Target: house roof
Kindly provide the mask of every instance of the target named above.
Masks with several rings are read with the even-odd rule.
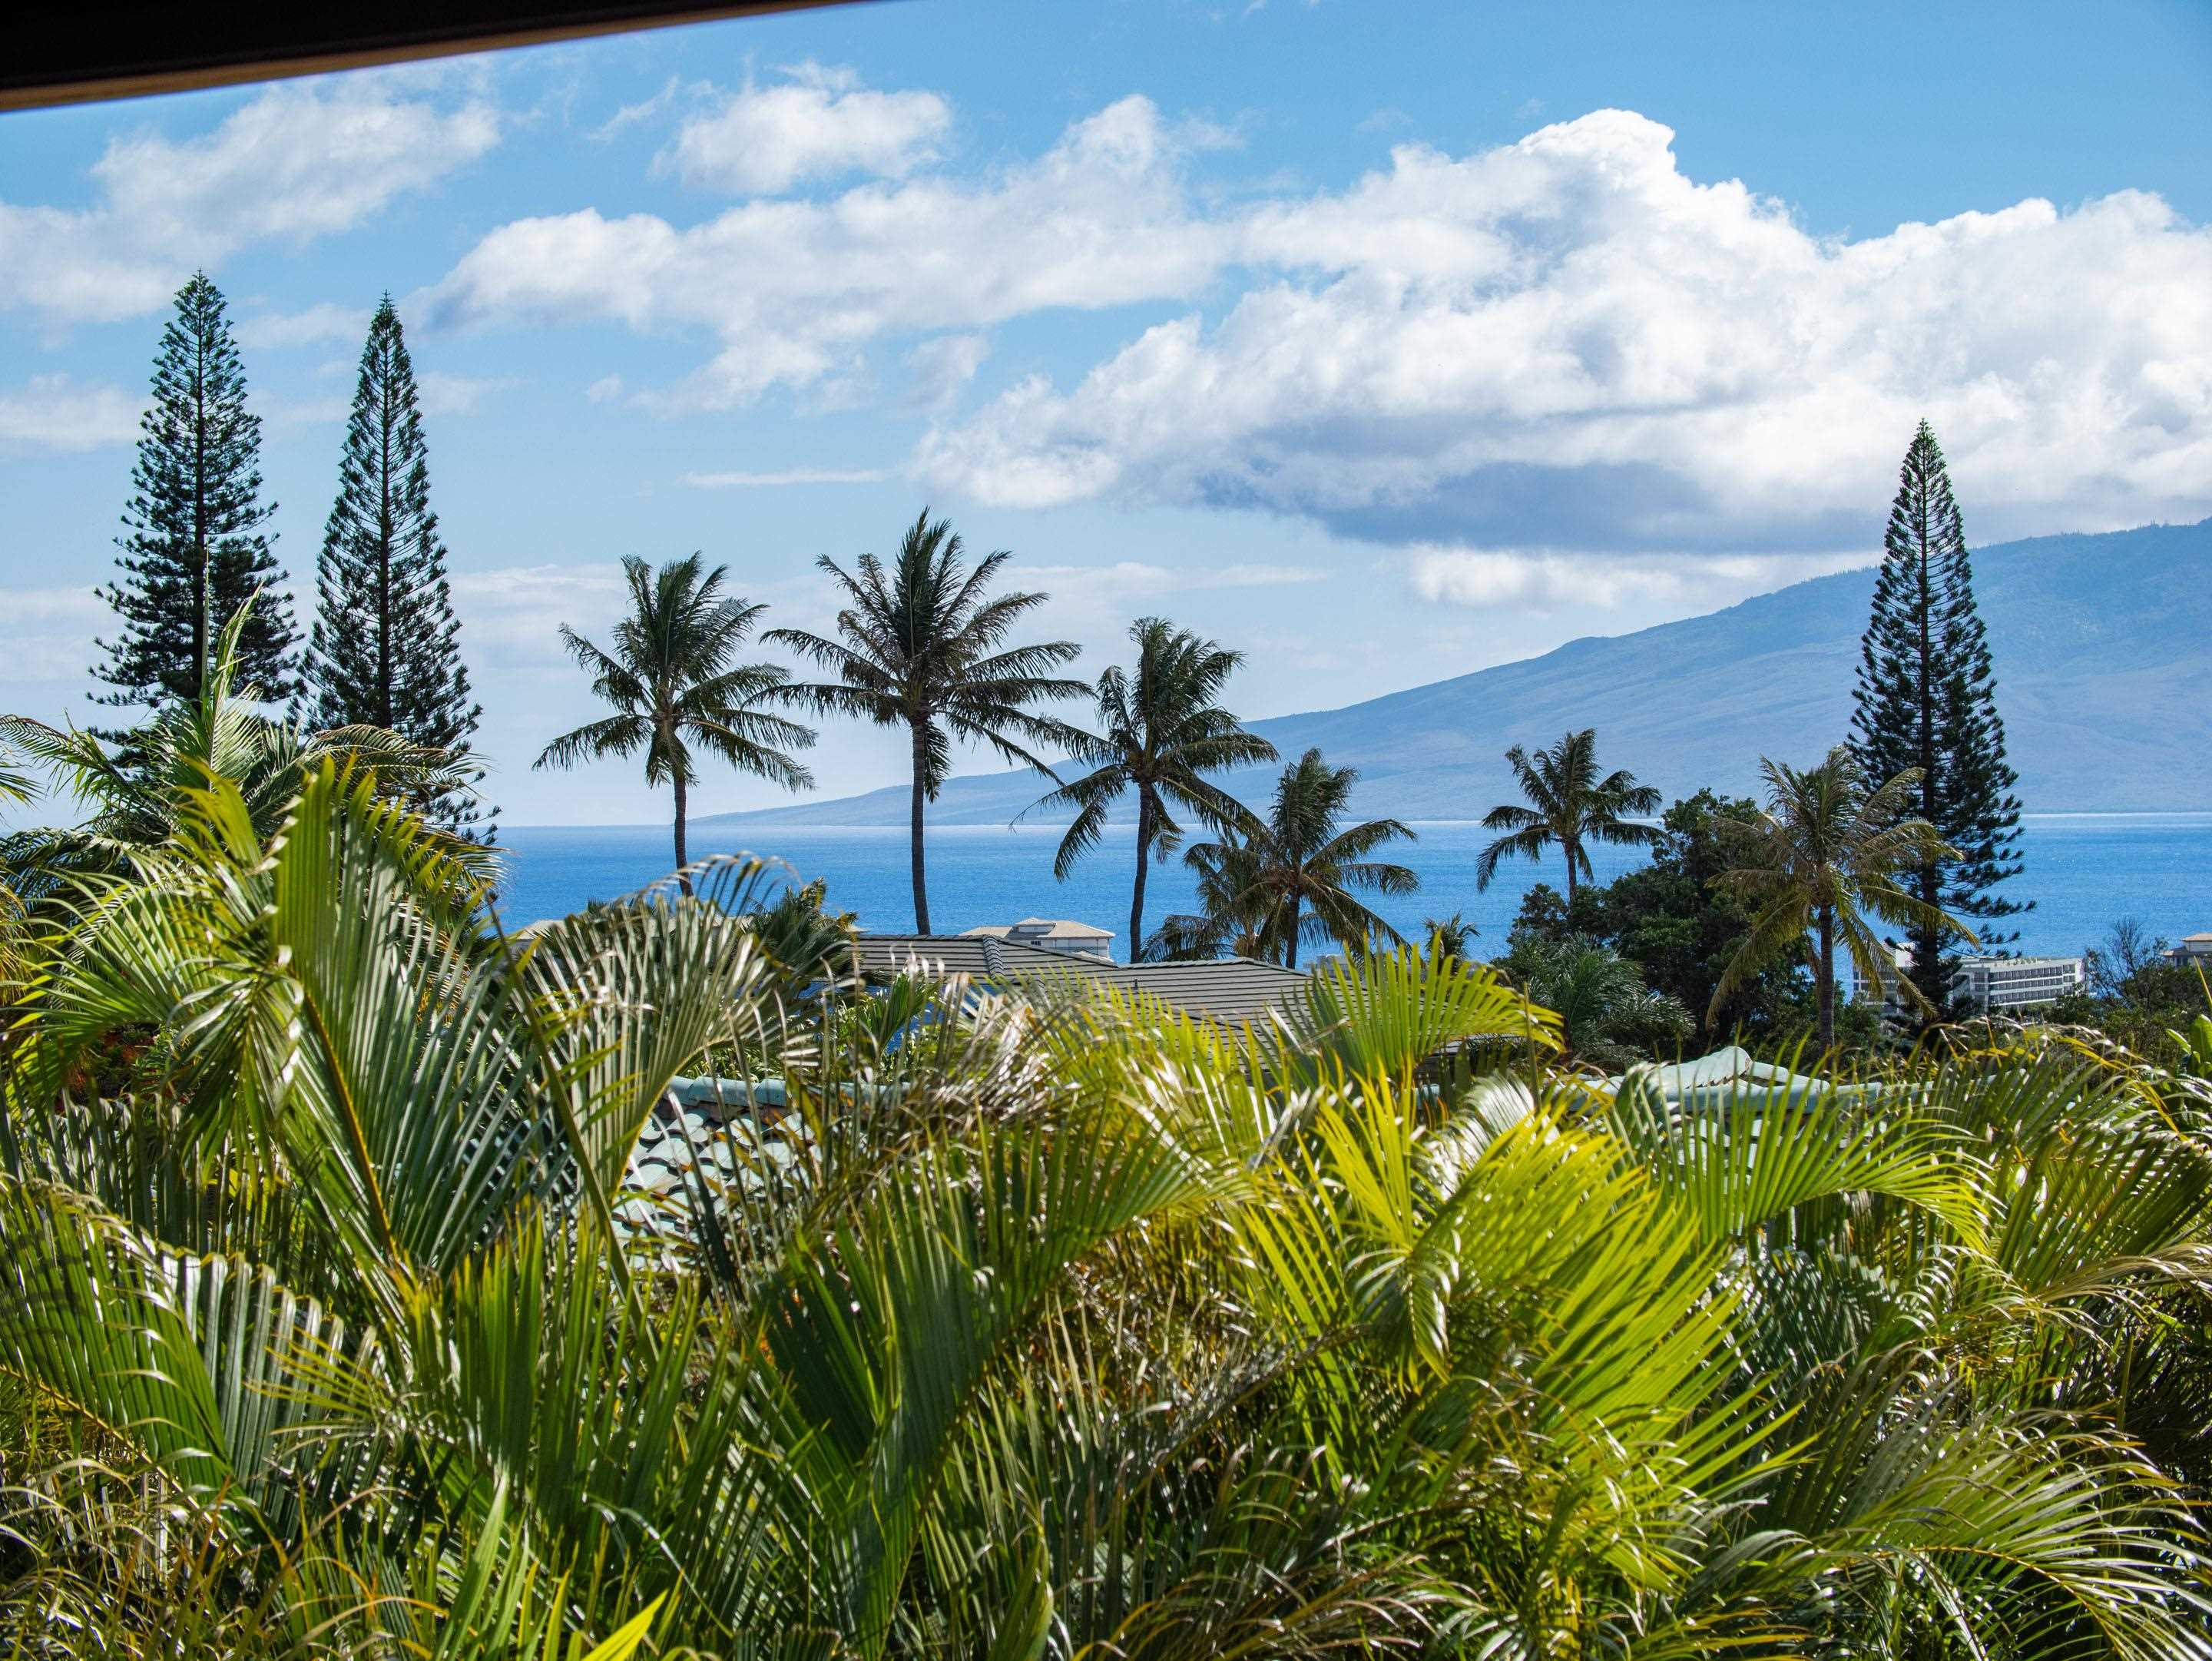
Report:
[[[1073,920],[1056,920],[1030,917],[1011,925],[982,925],[963,931],[963,936],[1005,939],[1017,936],[1024,940],[1054,939],[1066,940],[1109,940],[1115,938],[1113,932]]]
[[[862,934],[855,941],[859,966],[864,974],[889,976],[910,970],[963,975],[1000,987],[1079,981],[1103,983],[1127,994],[1149,994],[1174,1009],[1231,1025],[1259,1020],[1304,985],[1305,972],[1246,958],[1234,958],[1198,962],[1127,964],[1080,957],[972,931],[960,935]]]

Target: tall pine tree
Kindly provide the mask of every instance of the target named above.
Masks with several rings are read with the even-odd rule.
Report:
[[[271,701],[287,700],[297,691],[293,655],[298,638],[279,568],[262,529],[276,508],[260,501],[259,419],[246,410],[245,380],[222,294],[203,272],[193,275],[175,296],[176,314],[164,329],[152,380],[152,405],[144,415],[118,563],[125,576],[99,591],[124,621],[118,639],[97,642],[110,659],[94,673],[114,690],[94,701],[114,707],[149,706],[197,698],[215,640],[237,608],[265,586],[241,637],[240,676]]]
[[[2029,908],[1994,891],[2021,871],[2017,776],[2008,763],[1985,630],[1974,603],[1968,550],[1940,445],[1923,420],[1907,449],[1887,530],[1857,678],[1850,748],[1869,778],[1878,784],[1910,768],[1920,770],[1916,808],[1960,857],[1913,870],[1905,884],[1921,903],[1981,923],[1984,945],[1999,947],[2017,938],[1991,926]],[[1954,1009],[1951,982],[1961,949],[1958,936],[1917,927],[1908,931],[1916,984],[1938,1010]]]
[[[416,744],[449,751],[465,750],[482,716],[460,657],[442,545],[431,509],[426,449],[416,385],[399,319],[387,293],[371,321],[342,454],[339,490],[327,524],[318,574],[319,610],[307,657],[313,723],[322,728],[363,723],[392,729]],[[473,796],[457,793],[417,805],[438,823],[489,839],[492,830]]]

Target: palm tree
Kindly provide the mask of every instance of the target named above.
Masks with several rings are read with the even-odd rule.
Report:
[[[76,827],[27,831],[16,839],[33,888],[45,890],[63,875],[128,870],[149,850],[173,841],[185,800],[221,780],[235,788],[240,808],[256,834],[274,833],[305,776],[327,761],[349,772],[373,775],[384,794],[414,805],[453,792],[469,793],[481,775],[466,752],[421,746],[384,727],[360,724],[320,731],[264,714],[260,688],[240,678],[244,638],[258,595],[241,605],[222,626],[193,700],[164,704],[118,745],[73,725],[57,728],[25,715],[0,716],[0,742],[51,771],[57,794],[88,805],[90,815]],[[487,850],[463,861],[479,878],[489,879],[496,860]],[[21,780],[0,775],[0,797],[15,796]]]
[[[623,562],[632,610],[614,628],[612,650],[604,650],[564,624],[561,640],[582,667],[594,673],[593,692],[617,712],[571,731],[547,745],[534,766],[568,769],[587,760],[645,751],[647,782],[673,786],[675,868],[687,867],[686,821],[689,788],[697,781],[693,746],[744,771],[796,790],[811,787],[812,776],[787,752],[812,746],[815,733],[761,708],[785,685],[788,672],[775,665],[732,662],[765,606],[722,594],[726,566],[704,573],[697,553],[654,569],[644,559],[627,556]]]
[[[1594,876],[1585,844],[1594,841],[1616,845],[1651,845],[1660,841],[1660,831],[1626,816],[1654,812],[1660,806],[1660,793],[1623,770],[1599,778],[1595,751],[1595,730],[1571,731],[1549,749],[1540,749],[1532,759],[1519,745],[1510,748],[1505,756],[1529,805],[1507,804],[1494,807],[1482,820],[1486,829],[1504,832],[1485,849],[1477,864],[1478,890],[1486,890],[1501,860],[1509,857],[1540,860],[1547,848],[1556,844],[1566,856],[1566,901],[1571,906],[1579,878]]]
[[[1116,666],[1102,673],[1096,690],[1100,731],[1075,733],[1069,742],[1071,754],[1093,770],[1046,794],[1035,807],[1073,807],[1078,811],[1056,853],[1054,875],[1064,881],[1079,858],[1101,843],[1111,805],[1130,788],[1138,795],[1137,849],[1128,938],[1133,959],[1141,950],[1147,865],[1154,855],[1164,860],[1180,844],[1182,830],[1170,809],[1186,812],[1217,830],[1251,819],[1243,806],[1201,776],[1209,771],[1278,759],[1273,744],[1247,731],[1215,700],[1243,656],[1156,617],[1133,623],[1128,633],[1139,649],[1133,676]]]
[[[936,797],[948,772],[954,738],[986,744],[1005,757],[1057,776],[1028,746],[1067,742],[1066,725],[1033,713],[1028,707],[1043,700],[1086,696],[1092,689],[1049,673],[1076,658],[1080,648],[1068,641],[1001,647],[1016,622],[1048,598],[1040,593],[1014,593],[988,599],[987,591],[1011,551],[994,551],[970,569],[963,564],[962,542],[944,518],[931,523],[925,506],[888,570],[873,554],[862,554],[853,574],[824,555],[816,563],[840,586],[846,603],[836,618],[836,640],[793,629],[775,630],[764,638],[797,652],[837,676],[833,681],[786,685],[780,695],[824,711],[908,728],[911,751],[911,867],[916,931],[929,934],[924,848],[925,804]]]
[[[1906,816],[1919,776],[1911,769],[1872,790],[1850,750],[1838,745],[1816,767],[1801,771],[1762,757],[1768,793],[1767,807],[1756,820],[1722,822],[1742,862],[1711,879],[1753,911],[1750,930],[1719,978],[1707,1019],[1714,1020],[1727,1001],[1763,968],[1794,947],[1804,949],[1816,980],[1818,1043],[1825,1052],[1834,1044],[1834,949],[1840,940],[1865,981],[1888,987],[1924,1007],[1924,995],[1898,967],[1865,920],[1869,915],[1903,926],[1951,930],[1972,939],[1972,929],[1899,885],[1897,875],[1954,855],[1925,819]]]
[[[1471,946],[1480,934],[1477,925],[1465,918],[1462,912],[1456,910],[1448,917],[1426,919],[1425,928],[1429,939],[1431,956],[1438,958],[1468,958],[1472,957]]]
[[[1528,941],[1511,952],[1502,965],[1530,1001],[1559,1018],[1564,1059],[1616,1072],[1658,1055],[1677,1055],[1693,1029],[1693,1018],[1677,997],[1647,987],[1638,964],[1584,934]]]
[[[1227,844],[1199,844],[1186,857],[1192,865],[1243,875],[1245,886],[1231,897],[1231,916],[1241,911],[1257,917],[1256,936],[1264,953],[1295,968],[1299,944],[1333,940],[1348,952],[1376,940],[1403,944],[1396,930],[1353,896],[1359,891],[1402,896],[1417,891],[1419,879],[1408,867],[1370,861],[1367,856],[1393,840],[1416,840],[1415,832],[1396,819],[1377,819],[1343,828],[1341,823],[1357,770],[1329,766],[1315,747],[1284,770],[1268,816],[1243,849],[1232,850]]]
[[[1185,864],[1194,873],[1198,912],[1168,916],[1142,946],[1144,961],[1203,961],[1227,956],[1263,959],[1273,950],[1267,932],[1272,907],[1258,884],[1260,850],[1265,832],[1256,824],[1224,830],[1218,841],[1194,843],[1186,851]]]

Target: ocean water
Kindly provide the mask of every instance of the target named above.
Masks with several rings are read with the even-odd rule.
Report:
[[[2023,816],[2024,874],[2007,887],[2036,908],[2016,920],[2022,952],[2072,955],[2104,938],[2115,921],[2128,916],[2168,939],[2212,928],[2212,813],[2054,814]],[[1026,825],[934,828],[929,834],[927,863],[933,924],[940,934],[1034,916],[1078,919],[1115,932],[1115,956],[1125,956],[1134,829],[1121,826],[1063,883],[1051,874],[1059,829]],[[593,899],[612,899],[668,874],[673,861],[669,826],[501,828],[510,867],[500,909],[509,927],[566,913]],[[771,827],[708,824],[691,828],[690,856],[744,851],[781,861],[799,880],[826,879],[831,904],[856,913],[863,929],[896,932],[913,928],[907,833],[901,828]],[[1504,866],[1486,893],[1476,891],[1474,864],[1491,835],[1470,821],[1415,824],[1419,839],[1381,855],[1410,866],[1423,879],[1419,894],[1376,901],[1375,909],[1410,937],[1418,938],[1425,919],[1461,912],[1480,928],[1480,949],[1499,952],[1524,891],[1534,882],[1562,883],[1560,861]],[[1148,884],[1146,927],[1194,903],[1191,879],[1178,860],[1153,868]],[[1643,861],[1641,851],[1596,848],[1591,855],[1601,881]]]

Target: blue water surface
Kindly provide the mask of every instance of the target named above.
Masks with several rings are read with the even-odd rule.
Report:
[[[2027,814],[2023,820],[2024,874],[2007,887],[2037,907],[2017,921],[2020,951],[2071,955],[2104,938],[2115,921],[2128,916],[2168,939],[2212,928],[2212,813],[2099,814]],[[941,934],[1033,916],[1075,918],[1115,932],[1115,955],[1125,957],[1134,828],[1121,827],[1063,883],[1051,874],[1059,828],[1029,825],[933,828],[927,845],[932,925]],[[501,827],[510,870],[500,910],[510,927],[569,911],[592,899],[611,899],[667,874],[673,864],[670,828],[653,827]],[[863,929],[903,932],[914,927],[906,831],[900,828],[777,827],[710,824],[691,828],[690,856],[747,851],[781,861],[802,880],[826,878],[831,904],[857,914]],[[1419,894],[1375,901],[1376,909],[1401,930],[1417,937],[1425,919],[1461,912],[1478,924],[1482,947],[1500,952],[1524,891],[1534,882],[1562,883],[1560,861],[1504,866],[1486,893],[1476,891],[1474,863],[1492,835],[1469,821],[1416,824],[1419,840],[1382,855],[1412,867],[1423,880]],[[1153,868],[1148,885],[1146,927],[1194,903],[1190,874],[1177,860]],[[1640,850],[1593,849],[1600,881],[1644,861]]]

